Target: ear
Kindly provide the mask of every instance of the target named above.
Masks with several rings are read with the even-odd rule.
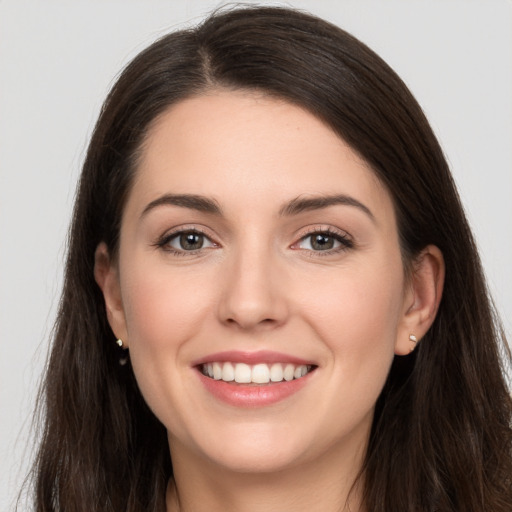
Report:
[[[413,351],[415,347],[431,326],[436,316],[441,299],[444,284],[445,270],[444,259],[441,250],[432,244],[423,249],[419,255],[413,262],[408,285],[404,295],[404,304],[401,321],[398,329],[395,347],[395,355],[406,355]]]
[[[124,347],[128,347],[127,331],[124,310],[121,297],[121,292],[117,265],[112,261],[106,244],[103,242],[96,247],[95,256],[94,277],[104,296],[107,318],[111,328],[115,336],[123,341]]]

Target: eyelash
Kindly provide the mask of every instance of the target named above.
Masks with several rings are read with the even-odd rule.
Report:
[[[297,247],[296,250],[301,250],[308,251],[312,257],[323,257],[335,254],[354,248],[354,243],[347,233],[340,232],[331,228],[326,228],[318,226],[318,227],[313,228],[300,238],[298,242],[294,243],[291,247],[297,246],[307,239],[316,235],[320,235],[325,237],[335,239],[333,240],[340,243],[339,247],[325,250],[319,250],[315,251],[310,249],[304,249]]]
[[[290,247],[293,249],[307,251],[314,257],[318,256],[320,257],[332,255],[341,252],[354,248],[354,243],[346,233],[342,233],[329,228],[315,227],[305,234],[296,242]],[[198,228],[182,228],[164,235],[152,245],[176,256],[191,256],[196,255],[201,251],[210,247],[219,247],[211,238]],[[201,247],[195,250],[178,250],[169,245],[172,240],[184,235],[198,235],[204,237],[211,245],[208,247]],[[320,235],[325,237],[334,239],[335,242],[339,242],[339,247],[323,250],[304,249],[297,246],[315,235]]]
[[[153,245],[163,250],[176,256],[189,256],[198,254],[202,250],[207,249],[203,247],[198,249],[189,251],[176,249],[169,245],[172,240],[183,235],[198,235],[209,241],[214,248],[217,244],[211,240],[211,238],[199,229],[194,227],[195,228],[181,228],[175,231],[173,231],[164,235]]]

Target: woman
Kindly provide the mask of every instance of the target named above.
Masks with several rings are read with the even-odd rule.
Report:
[[[503,375],[500,353],[509,361],[507,346],[490,303],[477,253],[443,154],[417,103],[397,76],[379,57],[345,32],[316,18],[284,8],[248,8],[214,14],[196,29],[169,34],[140,54],[124,71],[106,101],[89,146],[76,201],[62,301],[45,386],[45,430],[35,468],[37,510],[172,511],[228,510],[479,511],[509,511],[512,506],[511,403]]]

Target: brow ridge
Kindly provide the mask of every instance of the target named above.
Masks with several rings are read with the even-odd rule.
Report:
[[[213,199],[204,196],[193,194],[165,194],[150,202],[144,209],[140,217],[144,216],[152,210],[158,207],[167,205],[172,206],[176,206],[195,210],[216,215],[222,215],[222,211],[218,203]]]
[[[375,217],[368,207],[353,197],[343,194],[332,195],[309,197],[304,197],[300,196],[291,200],[282,207],[278,213],[282,216],[290,216],[309,211],[321,209],[336,205],[342,205],[355,207],[359,209],[369,216],[372,221],[375,221]]]
[[[281,207],[279,211],[279,216],[293,216],[308,211],[323,209],[336,205],[342,205],[356,207],[365,213],[373,222],[376,218],[368,207],[353,197],[343,194],[308,197],[299,196],[293,199]],[[220,216],[222,215],[222,209],[216,200],[201,195],[193,194],[165,194],[150,202],[144,209],[141,216],[145,216],[148,212],[160,206],[168,205],[182,207]]]

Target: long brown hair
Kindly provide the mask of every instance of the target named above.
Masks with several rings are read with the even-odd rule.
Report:
[[[377,404],[363,472],[364,503],[368,511],[411,511],[510,512],[512,508],[512,403],[507,391],[504,365],[511,355],[489,299],[477,251],[443,153],[420,107],[397,75],[372,51],[346,32],[316,17],[284,8],[254,7],[217,12],[196,28],[168,34],[137,56],[125,69],[106,100],[90,142],[79,185],[70,234],[64,286],[50,358],[40,399],[45,414],[40,448],[34,467],[36,511],[77,511],[165,511],[165,490],[172,468],[165,429],[147,407],[137,387],[130,364],[119,366],[120,352],[107,322],[102,295],[93,278],[94,251],[102,240],[116,254],[121,213],[136,170],[140,149],[151,123],[173,103],[213,88],[258,90],[301,106],[320,118],[366,160],[393,197],[404,263],[408,266],[427,244],[436,244],[445,255],[446,277],[443,298],[434,324],[413,354],[396,358]]]

